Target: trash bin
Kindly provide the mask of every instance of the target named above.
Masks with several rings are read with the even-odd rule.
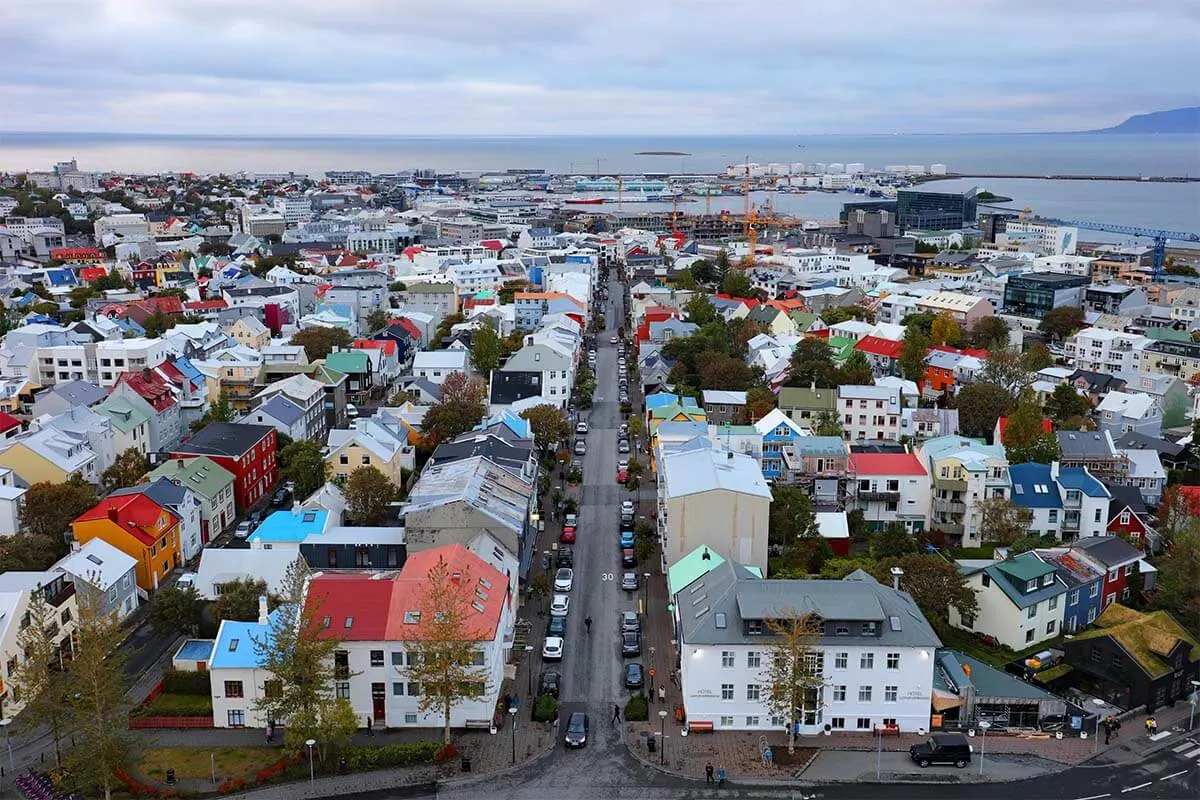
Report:
[[[647,740],[647,749],[649,753],[655,753],[657,747],[656,743],[656,739],[654,736],[650,736]]]
[[[470,756],[466,755],[461,756],[461,771],[465,773],[471,772],[471,768],[472,764]]]
[[[176,783],[176,779],[175,770],[172,768],[168,768],[166,771],[165,781],[167,785],[173,785]]]

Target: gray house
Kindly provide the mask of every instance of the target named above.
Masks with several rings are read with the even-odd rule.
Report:
[[[115,614],[117,619],[124,619],[138,607],[138,590],[135,571],[137,560],[97,537],[89,541],[79,549],[59,560],[52,569],[67,574],[76,587],[77,592],[94,591],[103,598],[102,611]]]
[[[1095,417],[1099,430],[1107,432],[1115,439],[1129,432],[1137,432],[1153,437],[1160,436],[1162,428],[1162,410],[1154,396],[1143,393],[1129,393],[1122,391],[1109,391],[1096,408]]]
[[[45,414],[56,416],[78,406],[90,407],[103,401],[108,393],[96,385],[86,381],[76,380],[55,384],[35,395],[31,410],[32,415],[36,417]]]

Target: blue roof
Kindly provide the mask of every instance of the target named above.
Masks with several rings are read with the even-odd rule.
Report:
[[[260,414],[267,415],[286,425],[293,425],[303,417],[304,413],[303,409],[280,394],[277,394],[250,414]]]
[[[645,397],[645,405],[648,411],[675,403],[679,402],[679,396],[669,392],[658,392]]]
[[[308,535],[324,532],[329,511],[321,510],[304,510],[297,514],[289,510],[282,510],[271,513],[249,537],[249,542],[302,542]]]
[[[188,661],[202,661],[207,662],[211,655],[215,644],[215,640],[190,639],[185,641],[176,653],[173,659]]]
[[[1010,466],[1009,472],[1013,487],[1012,499],[1014,504],[1027,508],[1062,508],[1062,502],[1057,484],[1051,476],[1050,465],[1032,462]]]
[[[179,357],[174,361],[174,365],[187,379],[195,381],[203,381],[205,377],[190,361],[187,357]]]
[[[222,621],[212,651],[208,669],[237,668],[248,669],[262,667],[262,660],[255,640],[269,646],[270,624],[264,625],[256,621],[250,622],[235,621],[226,619]],[[277,609],[269,615],[272,621],[281,611]]]
[[[1109,491],[1083,467],[1070,467],[1068,468],[1060,468],[1058,480],[1062,488],[1079,490],[1089,497],[1110,497]]]
[[[56,269],[48,269],[45,274],[52,284],[59,286],[72,285],[77,282],[75,272],[70,269],[58,268]]]

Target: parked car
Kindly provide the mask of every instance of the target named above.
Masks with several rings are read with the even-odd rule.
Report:
[[[633,567],[637,565],[636,553],[633,547],[622,549],[622,567]]]
[[[628,479],[628,473],[627,469],[619,468],[617,472],[616,481],[619,484],[625,484]]]
[[[622,633],[621,652],[622,657],[636,657],[641,655],[641,638],[640,634],[634,633]]]
[[[627,436],[629,432],[629,427],[627,423],[622,423],[619,428],[619,435],[623,437]]]
[[[620,629],[622,633],[641,633],[640,622],[637,612],[633,611],[622,611],[620,617]]]
[[[628,469],[629,463],[629,456],[623,456],[618,458],[618,469],[623,470]]]
[[[589,431],[588,423],[585,421],[579,421],[576,426],[576,434],[582,435],[586,435]]]
[[[557,567],[574,567],[573,550],[572,546],[560,546],[557,551],[555,563]]]
[[[566,627],[565,617],[551,616],[547,626],[547,637],[565,637]]]
[[[554,591],[559,592],[570,592],[573,586],[573,569],[564,567],[557,570],[554,582]]]
[[[291,494],[287,489],[281,488],[273,493],[271,500],[271,505],[276,508],[282,507],[291,500]]]
[[[633,689],[639,689],[643,687],[644,683],[644,671],[642,665],[637,662],[628,662],[624,668],[624,684],[626,688]]]
[[[264,515],[263,511],[259,510],[254,510],[249,515],[247,519],[253,529],[258,527],[262,522]]]
[[[197,575],[193,572],[185,572],[180,575],[175,584],[177,588],[181,589],[190,588],[194,588]]]
[[[911,746],[909,750],[910,758],[922,768],[937,764],[952,764],[960,769],[966,767],[971,761],[971,746],[962,734],[954,733],[934,733],[926,741]]]
[[[564,739],[566,747],[571,748],[580,748],[586,745],[589,728],[589,722],[588,715],[583,712],[574,712],[570,715],[566,728],[565,739]]]
[[[622,530],[620,534],[619,544],[622,549],[635,547],[635,533],[631,530]]]
[[[621,583],[621,588],[626,591],[635,591],[639,588],[639,584],[637,574],[631,571],[622,572]]]
[[[619,337],[615,336],[611,336],[608,343],[616,345],[619,341]]]
[[[586,454],[586,441],[582,439],[577,439],[574,445],[574,453],[577,455],[582,456]]]
[[[622,454],[628,454],[630,451],[630,446],[627,439],[620,439],[618,442],[618,452]],[[620,401],[623,402],[627,402],[627,395]]]
[[[345,409],[347,417],[351,419],[357,418],[359,416],[359,412],[355,405],[351,404],[346,404]]]
[[[563,647],[564,641],[562,637],[555,636],[548,637],[544,640],[542,657],[544,661],[561,661],[563,653]]]
[[[621,503],[621,513],[631,515],[634,513],[634,504],[632,500],[623,500]]]
[[[555,594],[552,599],[550,610],[551,616],[566,617],[569,610],[569,603],[570,599],[568,595],[562,594]]]
[[[567,544],[574,543],[576,540],[576,530],[574,527],[564,526],[560,535],[560,542]]]
[[[234,532],[234,537],[240,539],[246,539],[252,531],[253,527],[250,521],[246,520],[239,523]]]
[[[551,670],[540,673],[538,694],[548,694],[558,698],[561,688],[561,673]]]

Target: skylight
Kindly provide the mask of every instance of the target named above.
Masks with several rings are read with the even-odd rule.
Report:
[[[491,582],[486,578],[480,577],[479,582],[484,588],[490,590],[492,586]]]
[[[420,611],[415,611],[411,610],[406,612],[405,610],[403,620],[404,624],[418,624],[420,621],[421,615]]]
[[[727,629],[727,615],[723,612],[719,612],[714,615],[715,627],[719,629]]]
[[[477,612],[481,613],[485,613],[485,608],[482,603],[477,600],[472,601],[472,606]]]
[[[229,642],[228,652],[235,652],[237,649],[241,639],[234,638]]]
[[[93,554],[87,554],[86,559],[98,565],[103,565],[103,560]]]
[[[302,521],[306,523],[313,523],[316,519],[316,512],[310,511],[306,511],[302,517]]]
[[[1015,493],[1019,495],[1024,493],[1024,489],[1022,485],[1016,483],[1013,488]]]
[[[892,631],[897,632],[902,630],[900,617],[894,615],[889,617],[889,624]]]

